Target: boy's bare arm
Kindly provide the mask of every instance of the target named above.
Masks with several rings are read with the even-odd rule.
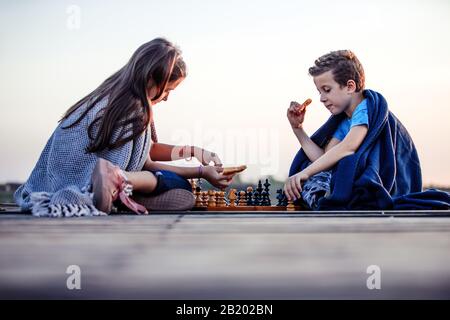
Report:
[[[313,142],[303,129],[302,127],[298,128],[293,128],[294,133],[296,136],[299,142],[305,153],[312,163],[313,162],[315,161],[324,154],[324,149],[320,148],[317,144]]]
[[[351,128],[350,132],[347,135],[342,142],[338,143],[332,147],[309,166],[302,171],[308,178],[322,171],[328,170],[334,166],[337,162],[343,158],[356,152],[356,151],[362,143],[367,134],[368,130],[367,126],[363,125],[359,125]]]

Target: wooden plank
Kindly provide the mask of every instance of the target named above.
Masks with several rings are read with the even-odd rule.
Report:
[[[0,214],[0,298],[110,298],[195,299],[289,299],[312,298],[449,298],[450,292],[450,218],[391,218],[363,217],[359,218],[323,217],[304,218],[304,214],[279,213],[275,214],[259,213],[200,212],[185,214],[117,215],[68,219],[38,218],[27,215]],[[70,291],[65,286],[67,265],[78,264],[82,272],[82,291]],[[374,264],[380,266],[382,273],[382,291],[367,290],[367,267]]]

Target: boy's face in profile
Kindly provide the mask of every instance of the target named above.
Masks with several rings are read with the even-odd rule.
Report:
[[[334,115],[340,114],[344,111],[350,106],[353,90],[348,88],[347,86],[340,86],[334,79],[333,74],[331,70],[316,76],[312,78],[320,95],[320,100],[330,112]]]

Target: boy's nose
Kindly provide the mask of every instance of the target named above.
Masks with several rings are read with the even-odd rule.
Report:
[[[327,98],[321,95],[320,98],[320,102],[321,102],[323,103],[327,101]]]

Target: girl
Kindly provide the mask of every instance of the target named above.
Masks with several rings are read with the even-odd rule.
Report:
[[[168,99],[169,95],[186,77],[186,68],[179,49],[165,39],[157,38],[139,47],[125,66],[108,78],[97,88],[70,108],[63,117],[47,143],[35,167],[26,183],[19,187],[14,196],[16,201],[22,210],[31,210],[35,216],[63,216],[98,215],[111,212],[113,204],[119,204],[119,200],[136,213],[147,213],[147,209],[152,210],[188,210],[194,205],[194,198],[187,178],[205,178],[215,187],[226,188],[234,176],[222,174],[221,161],[215,153],[193,146],[174,146],[158,143],[152,116],[153,106]],[[178,167],[156,162],[183,159],[196,157],[202,165],[198,167]],[[133,190],[135,194],[130,198]]]

